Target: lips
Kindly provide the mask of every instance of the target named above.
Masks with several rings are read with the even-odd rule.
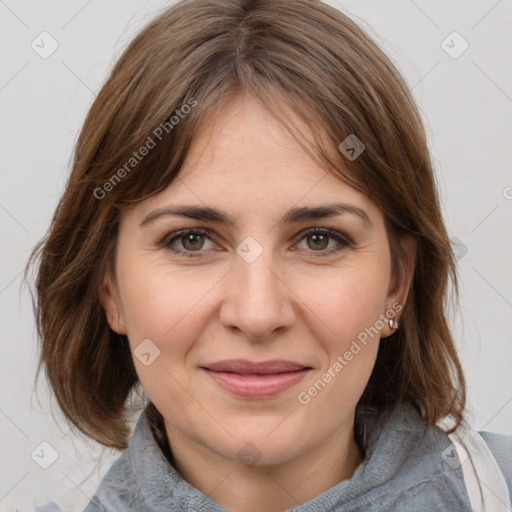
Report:
[[[274,396],[297,384],[312,368],[299,363],[285,360],[273,360],[261,362],[254,362],[238,359],[236,360],[227,360],[211,363],[200,367],[220,388],[235,395],[247,398],[262,398]]]
[[[226,360],[213,363],[203,366],[206,368],[213,371],[222,372],[229,372],[241,374],[257,374],[264,375],[290,372],[304,369],[306,367],[301,364],[285,360],[273,360],[262,362],[254,362],[238,359],[236,360]]]

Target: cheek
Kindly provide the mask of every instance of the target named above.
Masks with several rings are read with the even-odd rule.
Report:
[[[144,339],[149,338],[158,346],[161,351],[169,350],[172,340],[172,354],[177,355],[187,350],[191,340],[198,339],[203,327],[201,319],[204,315],[204,309],[208,302],[209,295],[223,273],[216,272],[203,272],[195,268],[174,270],[161,262],[147,262],[143,264],[133,260],[119,263],[120,272],[124,272],[121,293],[123,300],[123,315],[128,334],[133,348]]]
[[[322,278],[314,279],[310,276],[299,276],[295,278],[294,289],[305,305],[304,312],[310,311],[309,315],[312,320],[311,325],[318,326],[317,338],[325,341],[325,348],[329,353],[344,351],[345,346],[368,328],[374,327],[384,310],[387,295],[388,283],[387,274],[384,269],[374,268],[370,266],[349,266],[330,270],[328,274],[324,271]],[[382,330],[382,322],[378,322],[377,326],[378,330]],[[315,283],[319,286],[311,286]]]
[[[329,279],[317,280],[325,286],[311,288],[311,277],[297,277],[297,293],[308,307],[304,307],[302,311],[306,317],[313,337],[322,348],[324,355],[320,369],[301,388],[302,395],[298,397],[299,403],[306,405],[314,401],[313,408],[317,409],[319,415],[324,407],[332,411],[332,421],[338,421],[341,415],[356,404],[366,385],[373,369],[379,345],[380,332],[384,326],[383,316],[388,286],[387,275],[379,265],[353,266],[335,269]],[[332,409],[333,404],[339,405]]]
[[[160,263],[139,265],[135,262],[126,262],[125,270],[129,270],[123,283],[123,312],[136,371],[142,386],[159,409],[167,411],[167,418],[179,418],[186,409],[197,419],[197,424],[203,421],[200,408],[182,389],[193,390],[193,383],[189,382],[187,368],[187,356],[205,331],[208,318],[209,299],[219,276],[215,273],[198,272],[198,270],[169,270],[168,266]],[[168,402],[171,395],[174,400]]]
[[[346,275],[343,280],[331,282],[328,293],[319,294],[309,302],[314,306],[313,315],[323,320],[310,323],[317,326],[313,332],[313,336],[321,346],[324,355],[320,369],[301,385],[296,398],[303,416],[321,421],[326,431],[334,431],[355,408],[369,380],[376,360],[380,339],[380,331],[384,325],[379,320],[386,295],[386,285],[364,276]],[[311,427],[307,435],[315,437],[315,429],[308,423]]]

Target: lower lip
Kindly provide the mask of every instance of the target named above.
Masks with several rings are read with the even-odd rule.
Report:
[[[256,398],[262,398],[274,396],[295,385],[303,379],[310,369],[306,369],[275,374],[263,375],[259,374],[245,375],[236,373],[212,371],[208,369],[202,368],[212,380],[222,388],[238,396]]]

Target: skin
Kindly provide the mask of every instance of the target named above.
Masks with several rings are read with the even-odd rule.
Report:
[[[134,356],[133,360],[143,388],[163,416],[176,466],[187,481],[229,510],[239,512],[281,511],[308,501],[354,473],[362,458],[353,436],[355,408],[372,372],[380,340],[393,332],[387,322],[336,376],[305,405],[299,402],[298,394],[308,390],[350,347],[364,329],[371,326],[397,302],[404,305],[412,272],[392,276],[390,250],[382,213],[370,199],[317,165],[277,120],[253,99],[236,97],[201,129],[176,180],[164,191],[144,201],[121,216],[114,276],[106,276],[100,296],[112,329],[128,336],[132,351],[148,338],[161,352],[148,367]],[[199,368],[203,364],[233,358],[257,361],[288,359],[313,368],[300,383],[272,398],[250,399],[237,397],[222,389]],[[352,213],[287,225],[278,220],[287,209],[299,206],[317,206],[336,202],[348,203],[367,212],[371,226]],[[147,216],[159,208],[188,204],[218,208],[237,218],[233,226],[176,216],[163,216],[140,225]],[[179,237],[172,242],[173,247],[200,257],[187,257],[174,253],[160,241],[185,228],[208,228],[215,238],[199,236],[191,242]],[[250,235],[264,251],[249,264],[235,250]],[[314,235],[300,235],[303,230],[314,227],[333,229],[350,242],[346,245],[329,236],[316,245]],[[413,268],[414,243],[404,241],[409,268]],[[243,448],[253,454],[255,465],[246,465],[238,453]]]

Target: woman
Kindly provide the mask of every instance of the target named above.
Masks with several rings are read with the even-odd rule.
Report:
[[[185,0],[171,7],[143,30],[124,52],[90,110],[77,145],[72,173],[47,236],[33,256],[39,258],[37,318],[42,345],[40,363],[70,424],[103,445],[123,450],[84,511],[228,510],[232,511],[507,510],[510,502],[512,437],[471,431],[464,420],[466,384],[445,315],[449,279],[456,285],[454,261],[441,213],[422,122],[405,83],[391,62],[355,23],[330,6],[313,0]],[[141,389],[148,400],[132,434],[127,422],[130,399]]]

